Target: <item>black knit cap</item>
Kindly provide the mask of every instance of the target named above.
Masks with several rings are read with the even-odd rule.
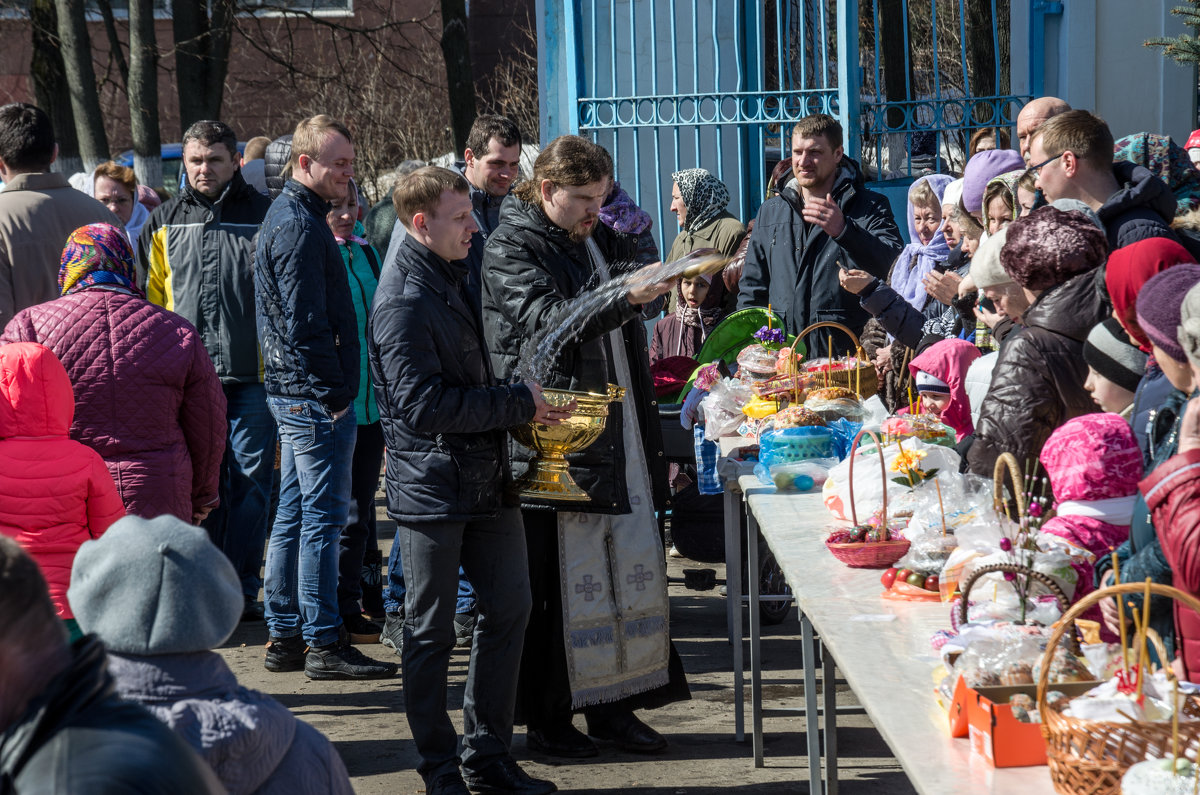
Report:
[[[1147,355],[1135,346],[1115,318],[1110,318],[1093,327],[1084,343],[1083,355],[1086,363],[1102,376],[1131,392],[1135,391],[1146,369]]]

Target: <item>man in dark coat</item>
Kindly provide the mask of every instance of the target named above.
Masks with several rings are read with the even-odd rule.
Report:
[[[461,766],[472,789],[538,795],[555,791],[553,783],[529,778],[509,755],[521,644],[530,606],[524,530],[516,503],[502,501],[507,472],[507,429],[532,421],[555,426],[571,412],[549,407],[536,384],[499,385],[494,377],[477,314],[469,299],[467,257],[475,227],[466,179],[443,167],[425,167],[408,176],[393,193],[398,213],[408,232],[394,264],[385,267],[370,315],[368,339],[371,369],[387,445],[386,485],[389,514],[396,522],[407,591],[403,647],[405,710],[422,761],[418,768],[430,795],[466,794]],[[460,563],[476,589],[480,614],[473,641],[465,691],[463,756],[457,754],[458,737],[447,713],[446,688],[449,660],[455,642],[454,615]]]
[[[372,661],[352,646],[337,607],[338,540],[348,519],[356,424],[353,403],[359,388],[361,366],[357,321],[343,259],[326,219],[332,200],[344,197],[353,174],[354,147],[348,129],[330,117],[319,115],[299,122],[292,141],[291,176],[265,216],[255,255],[256,310],[268,405],[279,429],[281,463],[279,505],[268,545],[265,570],[266,615],[270,638],[264,667],[275,672],[302,670],[312,679],[381,678],[395,675],[396,665]]]
[[[637,428],[652,410],[644,334],[640,321],[642,306],[671,289],[648,270],[636,280],[641,286],[594,289],[615,276],[596,242],[600,209],[611,188],[613,164],[606,150],[579,136],[561,136],[538,155],[532,177],[503,203],[499,227],[491,234],[484,252],[483,305],[485,331],[497,375],[505,379],[532,368],[546,387],[604,394],[614,382],[627,389],[625,403],[612,402],[601,438],[580,452],[568,455],[571,476],[586,494],[585,502],[524,498],[524,516],[534,608],[526,635],[518,703],[531,749],[563,757],[595,756],[596,746],[572,725],[572,709],[585,706],[588,734],[637,753],[662,750],[667,741],[633,715],[633,710],[688,696],[678,656],[669,654],[662,546],[653,515],[651,471],[662,468],[661,454],[653,455]],[[657,644],[642,669],[630,654],[626,665],[613,662],[628,645],[648,640]],[[529,473],[533,451],[514,445],[514,471],[519,477]],[[584,611],[596,621],[564,628],[564,611],[572,621]],[[537,342],[561,333],[561,348],[545,351]],[[637,613],[657,598],[653,615]],[[572,658],[567,660],[565,637],[571,635]],[[613,539],[597,548],[586,539]]]
[[[1178,238],[1170,228],[1177,206],[1175,197],[1168,185],[1144,167],[1123,161],[1114,164],[1114,141],[1107,124],[1100,118],[1084,110],[1071,110],[1052,117],[1038,128],[1030,143],[1030,169],[1037,173],[1037,184],[1050,202],[1063,198],[1073,198],[1084,202],[1096,212],[1105,229],[1109,249],[1113,251],[1147,238],[1164,237],[1178,242]]]
[[[761,206],[751,238],[739,287],[738,308],[769,306],[783,318],[788,332],[793,334],[818,321],[836,321],[859,335],[870,317],[854,295],[839,288],[838,267],[861,270],[885,281],[892,264],[904,245],[886,197],[867,189],[857,163],[843,154],[841,124],[826,114],[814,114],[799,121],[792,131],[792,158],[796,187],[789,185]],[[811,355],[825,355],[827,332],[822,331],[805,340]],[[845,340],[834,346],[844,350]]]
[[[56,614],[39,567],[13,540],[0,534],[0,683],[0,791],[36,795],[136,792],[158,795],[211,795],[225,791],[210,768],[180,737],[141,706],[122,701],[116,692],[102,643],[91,634],[68,646],[66,627]]]

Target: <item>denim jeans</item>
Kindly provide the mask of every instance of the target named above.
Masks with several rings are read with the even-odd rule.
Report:
[[[348,518],[351,483],[351,467],[357,427],[353,407],[335,422],[319,402],[306,399],[268,396],[268,404],[278,426],[281,450],[280,500],[266,551],[265,612],[271,638],[286,638],[301,634],[309,646],[324,646],[337,641],[341,624],[337,603],[339,538]]]
[[[406,588],[402,560],[399,528],[397,530],[389,556],[387,568],[387,584],[384,590],[384,603],[385,611],[391,613],[403,612]],[[455,614],[469,614],[475,612],[476,600],[475,592],[461,565],[458,572],[458,581]]]
[[[277,434],[276,422],[268,408],[265,387],[261,384],[225,384],[223,388],[227,403],[228,436],[219,479],[220,504],[202,523],[214,544],[221,548],[238,573],[244,596],[256,599],[263,583],[261,576],[264,548],[270,527],[275,445]]]
[[[417,770],[426,781],[459,768],[458,737],[447,711],[447,674],[454,643],[455,569],[463,568],[477,588],[479,611],[463,695],[463,730],[461,765],[465,772],[478,772],[509,753],[522,643],[531,606],[524,532],[518,508],[504,508],[497,518],[463,522],[398,523],[398,542],[408,583],[402,660],[406,714],[421,760]]]
[[[340,537],[339,574],[337,593],[339,611],[342,616],[353,616],[361,611],[363,561],[367,550],[377,550],[375,503],[385,447],[381,424],[378,422],[357,426],[355,447],[353,455],[351,497],[348,521]]]

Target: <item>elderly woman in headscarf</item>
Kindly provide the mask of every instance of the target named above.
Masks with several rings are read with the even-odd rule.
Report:
[[[217,505],[219,465],[225,450],[225,401],[221,385],[196,329],[183,317],[148,302],[136,284],[133,251],[122,229],[103,223],[80,227],[71,234],[63,251],[58,281],[62,297],[22,310],[6,325],[0,342],[39,342],[51,349],[68,371],[77,405],[69,436],[97,451],[106,463],[128,513],[150,518],[168,513],[195,524]]]
[[[670,208],[676,215],[681,230],[673,242],[665,261],[672,262],[697,249],[712,248],[729,257],[733,256],[746,235],[746,227],[726,209],[730,199],[728,188],[715,176],[704,168],[691,168],[672,173],[672,199]],[[722,299],[725,310],[731,310],[736,297],[732,286]],[[668,311],[673,311],[678,302],[676,294],[672,292],[668,298]]]

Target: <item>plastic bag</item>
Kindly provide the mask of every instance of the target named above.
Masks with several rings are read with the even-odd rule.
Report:
[[[750,388],[735,378],[724,378],[715,382],[701,403],[701,407],[705,420],[705,438],[711,441],[716,441],[722,436],[731,434],[741,425],[745,418],[740,408],[754,396]]]
[[[810,395],[805,401],[805,407],[815,412],[828,422],[843,418],[859,423],[863,423],[869,414],[859,399],[848,397],[841,397],[830,399],[815,397]]]
[[[819,459],[815,460],[779,463],[769,466],[760,461],[753,471],[763,485],[774,485],[777,491],[782,492],[794,491],[799,492],[811,492],[821,488],[828,476],[828,467],[836,463],[836,459]]]
[[[796,462],[813,459],[833,459],[836,464],[836,456],[832,436],[826,427],[795,427],[772,430],[762,433],[760,437],[760,461],[768,467],[779,464]]]
[[[907,501],[911,505],[911,489],[907,483],[895,483],[894,478],[903,478],[902,473],[893,468],[902,449],[897,445],[886,445],[883,449],[885,468],[885,480],[881,481],[877,452],[872,447],[867,451],[860,445],[854,467],[854,491],[858,516],[867,515],[881,509],[884,489],[888,491],[889,511],[900,512]],[[907,455],[916,454],[920,459],[920,469],[927,472],[938,469],[937,478],[957,476],[960,458],[956,452],[947,448],[924,444],[917,439],[903,442],[903,452]],[[840,519],[851,519],[848,477],[851,458],[847,458],[831,470],[823,491],[825,504],[834,516]]]
[[[768,379],[776,374],[778,355],[777,351],[769,349],[758,343],[754,343],[745,347],[737,356],[737,362],[739,366],[739,375],[750,375],[749,381],[760,381]]]
[[[952,448],[956,447],[956,434],[954,430],[940,422],[937,418],[923,414],[902,414],[886,418],[881,424],[881,429],[887,443],[903,439],[918,439],[924,442]]]

